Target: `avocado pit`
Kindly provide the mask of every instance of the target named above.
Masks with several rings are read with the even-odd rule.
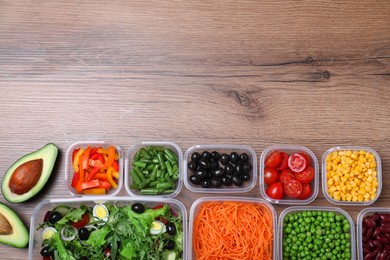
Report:
[[[14,232],[13,231],[12,227],[8,220],[4,215],[0,213],[0,235],[10,235]]]
[[[23,194],[29,191],[36,185],[40,178],[42,173],[43,165],[43,159],[39,158],[40,159],[31,160],[24,163],[17,167],[13,173],[10,179],[9,183],[9,187],[12,192],[19,195]]]

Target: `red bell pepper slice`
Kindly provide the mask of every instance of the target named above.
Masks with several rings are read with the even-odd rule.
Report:
[[[96,187],[99,188],[103,188],[107,190],[110,190],[112,186],[108,181],[99,181],[99,186]]]
[[[81,184],[81,188],[82,190],[98,187],[99,185],[99,180],[95,179],[96,180],[92,180],[90,181],[84,182]]]
[[[113,163],[113,165],[112,165],[115,171],[118,172],[119,170],[119,165],[117,160],[114,160]]]
[[[89,164],[90,154],[91,150],[91,146],[88,146],[84,153],[82,160],[82,165],[83,169],[87,169]]]
[[[87,182],[88,181],[92,180],[96,174],[99,170],[101,168],[97,167],[95,167],[89,172],[91,173],[88,173],[86,180],[87,178]]]
[[[76,188],[78,181],[80,177],[80,173],[79,172],[75,172],[73,176],[71,186],[72,188]]]

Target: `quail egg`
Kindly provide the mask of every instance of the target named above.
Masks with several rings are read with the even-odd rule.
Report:
[[[100,220],[107,221],[109,216],[109,212],[106,206],[102,204],[98,204],[94,206],[93,211],[93,216],[95,220]]]

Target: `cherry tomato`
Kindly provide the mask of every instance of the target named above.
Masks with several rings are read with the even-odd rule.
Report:
[[[104,249],[104,255],[106,258],[110,258],[111,256],[111,248],[108,247]]]
[[[269,186],[277,181],[278,181],[279,177],[279,173],[276,169],[272,168],[267,168],[267,166],[264,170],[264,183]]]
[[[310,185],[311,184],[305,183],[303,184],[302,185],[302,194],[297,198],[303,200],[304,200],[309,198],[312,194],[312,189]]]
[[[302,184],[298,181],[294,179],[290,180],[288,180],[284,186],[284,190],[287,196],[291,197],[292,198],[298,198],[302,193],[303,189]]]
[[[300,172],[293,174],[295,175],[295,179],[302,183],[310,183],[314,178],[314,171],[313,167],[309,166],[306,169]]]
[[[287,169],[288,165],[288,159],[289,157],[287,153],[283,152],[281,152],[282,158],[282,159],[278,167],[277,166],[277,170],[282,171],[286,169]]]
[[[70,226],[71,225],[76,228],[80,228],[85,226],[89,223],[90,219],[88,214],[86,213],[85,212],[82,216],[82,217],[79,221],[75,222],[70,222]]]
[[[266,158],[265,162],[265,166],[269,168],[277,168],[281,162],[282,160],[282,156],[281,152],[277,151],[274,151]]]
[[[294,179],[294,175],[292,171],[288,169],[286,169],[282,171],[279,177],[280,182],[284,185],[285,185],[288,180],[290,180]]]
[[[301,154],[297,153],[290,155],[288,159],[288,165],[290,169],[294,172],[300,172],[304,170],[307,167],[308,163],[307,158]]]
[[[266,189],[266,194],[271,198],[279,200],[279,199],[283,199],[284,195],[284,193],[283,186],[281,182],[276,182],[272,184]]]

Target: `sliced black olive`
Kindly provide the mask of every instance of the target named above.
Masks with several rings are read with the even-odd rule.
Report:
[[[216,178],[219,178],[223,176],[224,175],[224,171],[221,167],[219,168],[214,170],[212,176]]]
[[[209,164],[209,169],[212,170],[219,168],[218,167],[218,162],[216,161],[210,161]]]
[[[229,155],[224,153],[220,156],[220,159],[219,160],[222,165],[226,165],[229,161]]]
[[[201,181],[201,187],[204,188],[209,188],[211,185],[211,180],[209,179],[205,179]]]
[[[134,203],[131,207],[133,211],[139,214],[142,214],[145,210],[145,208],[143,204],[139,203]]]
[[[54,224],[61,219],[62,219],[62,215],[60,213],[56,211],[52,211],[49,216],[48,221],[52,224]]]
[[[211,158],[215,160],[216,161],[218,161],[220,157],[220,154],[218,152],[214,151],[212,152],[211,153]]]
[[[243,163],[242,166],[242,172],[245,173],[249,172],[252,168],[252,167],[250,163],[246,162],[247,163]]]
[[[201,158],[200,160],[199,158],[198,165],[201,169],[209,169],[209,161],[207,159],[203,158]]]
[[[221,183],[226,186],[230,186],[232,183],[232,182],[231,178],[227,176],[223,176],[221,179]]]
[[[50,246],[45,246],[47,247],[43,247],[40,252],[41,255],[44,256],[48,257],[53,255],[53,250],[50,250]]]
[[[170,235],[174,236],[176,233],[177,232],[175,224],[171,222],[167,222],[166,225],[166,232]]]
[[[175,244],[173,240],[166,240],[164,243],[164,244],[163,248],[169,250],[173,250],[175,248]]]
[[[236,152],[231,152],[229,156],[229,161],[234,164],[236,164],[238,161],[239,156],[238,155]]]
[[[238,186],[242,186],[243,184],[243,182],[240,176],[238,175],[237,177],[236,175],[232,177],[232,181],[234,185]]]
[[[248,161],[249,157],[246,153],[241,153],[239,156],[239,161],[243,163]]]
[[[78,236],[80,240],[87,240],[89,237],[90,233],[87,228],[83,227],[81,228],[79,228],[78,231]]]
[[[198,180],[200,181],[206,178],[207,178],[208,174],[207,171],[203,170],[196,170],[198,171],[194,171],[196,172],[194,173]]]
[[[212,177],[211,182],[212,187],[216,187],[217,188],[221,186],[222,184],[220,179],[218,178],[213,178]]]
[[[233,174],[234,169],[232,165],[229,163],[225,165],[224,168],[224,172],[229,175]]]
[[[201,182],[200,181],[197,176],[193,174],[193,176],[192,174],[189,178],[190,182],[196,185],[197,185]]]
[[[196,162],[199,160],[201,156],[200,155],[198,152],[194,152],[191,156],[191,160],[192,160]]]
[[[197,167],[197,163],[195,161],[192,161],[188,162],[187,166],[189,170],[195,170]]]
[[[211,156],[210,152],[206,151],[205,151],[201,154],[201,158],[203,158],[207,160],[208,160],[212,157]]]

